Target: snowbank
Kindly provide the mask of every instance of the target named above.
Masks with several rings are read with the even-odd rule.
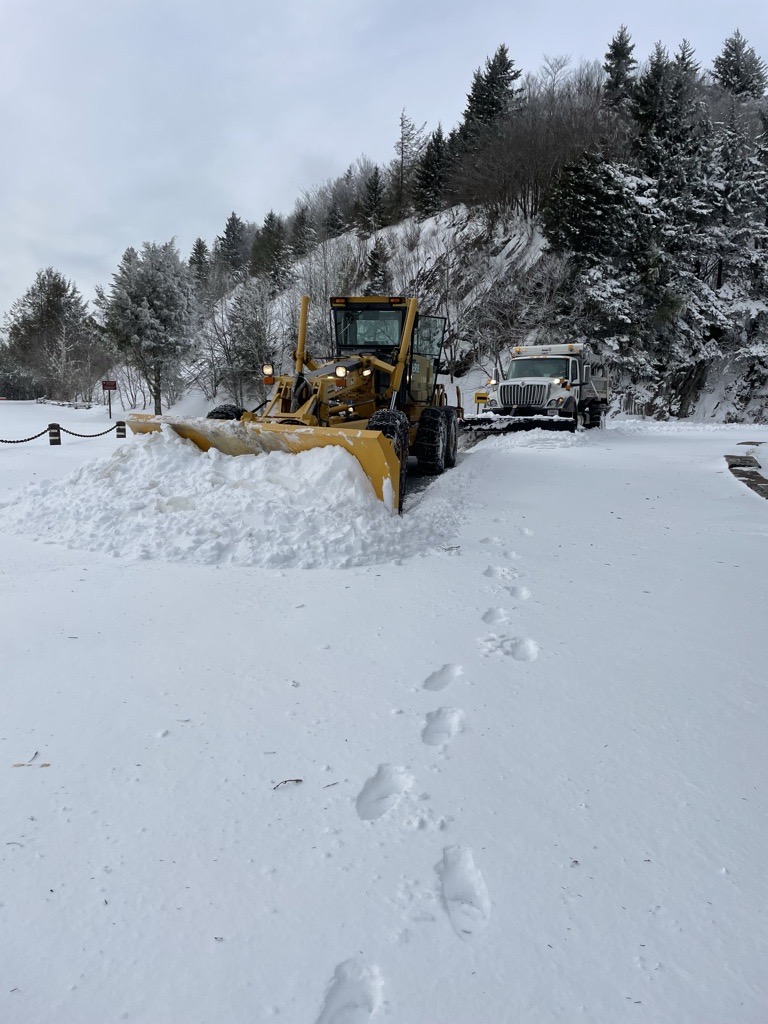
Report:
[[[424,495],[407,517],[393,516],[378,499],[357,460],[342,448],[328,447],[294,455],[282,453],[231,458],[212,450],[205,454],[170,431],[140,438],[120,448],[110,458],[88,461],[62,479],[32,484],[0,508],[0,530],[135,560],[147,559],[204,564],[228,563],[275,568],[338,568],[376,563],[411,556],[441,544],[456,529],[457,513],[437,495]]]

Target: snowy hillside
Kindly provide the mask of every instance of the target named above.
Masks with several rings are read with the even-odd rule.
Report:
[[[2,1024],[75,1024],[122,1020],[151,1024],[246,1024],[277,1019],[295,1024],[557,1024],[578,1019],[598,1024],[761,1024],[765,1019],[766,792],[765,583],[768,572],[768,504],[728,473],[724,457],[768,436],[767,427],[670,425],[624,419],[603,432],[507,434],[466,449],[455,470],[413,489],[402,520],[382,514],[353,465],[325,451],[294,458],[288,475],[281,457],[214,459],[162,436],[0,445],[0,527],[4,785],[0,797],[2,877]],[[51,411],[33,404],[1,402],[0,439],[22,438],[45,426]],[[58,410],[63,426],[93,434],[109,425],[97,409]]]

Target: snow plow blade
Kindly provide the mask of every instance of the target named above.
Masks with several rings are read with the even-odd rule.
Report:
[[[128,425],[135,434],[158,432],[166,425],[183,438],[191,440],[202,452],[214,448],[226,455],[257,455],[278,451],[294,454],[331,445],[343,447],[357,459],[378,497],[391,512],[399,508],[400,464],[391,441],[380,431],[352,428],[302,426],[243,419],[239,421],[135,414],[126,418]]]
[[[466,417],[462,422],[464,431],[479,438],[517,431],[524,431],[538,429],[560,431],[565,430],[573,432],[576,428],[576,422],[573,417],[524,416],[524,417],[487,414],[482,416]]]

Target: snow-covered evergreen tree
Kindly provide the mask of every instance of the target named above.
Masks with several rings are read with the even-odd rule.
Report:
[[[413,189],[414,206],[420,216],[426,218],[444,208],[449,164],[447,147],[442,128],[439,124],[437,129],[432,133],[416,170]]]
[[[262,226],[255,237],[251,251],[250,268],[251,275],[269,280],[275,293],[283,287],[287,278],[290,261],[290,248],[284,219],[273,211],[269,211],[265,218]]]
[[[297,207],[290,221],[289,236],[288,244],[291,258],[297,260],[305,256],[317,242],[317,236],[310,212],[309,206],[305,203],[301,203]]]
[[[111,353],[88,312],[86,303],[75,284],[53,268],[49,267],[38,272],[32,285],[12,306],[4,319],[8,359],[36,381],[38,391],[58,400],[72,400],[77,397],[89,398],[94,383],[109,364]]]
[[[619,106],[625,103],[631,95],[634,83],[634,70],[638,64],[633,54],[635,47],[626,26],[622,24],[619,30],[613,38],[606,53],[603,68],[606,76],[604,89],[606,101],[610,106]]]
[[[237,214],[233,211],[228,218],[222,235],[217,237],[214,244],[214,259],[225,267],[232,276],[242,278],[247,269],[249,257],[247,232],[246,225]]]
[[[455,137],[456,155],[471,149],[481,135],[494,127],[510,109],[514,94],[514,83],[521,77],[521,71],[515,67],[514,62],[510,57],[507,46],[501,43],[491,58],[487,58],[483,69],[478,68],[475,72],[460,126]]]
[[[358,205],[357,218],[358,230],[362,238],[368,238],[385,225],[385,191],[383,179],[378,166],[374,166],[371,172],[364,181],[363,191]]]
[[[727,91],[740,98],[750,97],[758,99],[764,95],[768,84],[768,67],[738,30],[725,41],[721,53],[714,59],[712,73],[716,81]]]
[[[392,277],[390,269],[390,257],[386,243],[380,238],[376,238],[368,256],[366,266],[366,275],[367,283],[364,291],[364,295],[389,295],[392,290]]]
[[[166,378],[172,377],[184,356],[191,349],[194,312],[194,281],[187,265],[181,260],[175,243],[171,241],[163,244],[145,243],[139,253],[133,247],[126,249],[107,293],[101,293],[100,301],[106,330],[119,349],[143,376],[152,394],[155,413],[160,415]]]
[[[207,305],[208,294],[210,282],[211,260],[210,252],[206,242],[202,238],[198,237],[193,244],[188,263],[194,282],[196,297],[201,309]]]

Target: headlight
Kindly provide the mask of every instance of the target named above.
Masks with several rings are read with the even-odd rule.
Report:
[[[362,375],[363,377],[367,377],[371,375],[373,371],[370,367],[368,367],[362,371]]]
[[[262,372],[265,377],[269,377],[273,376],[274,372],[274,368],[273,364],[269,363],[265,363],[262,367]]]
[[[335,376],[344,379],[347,375],[347,368],[344,366],[337,366],[335,369]]]
[[[563,404],[564,399],[561,395],[560,397],[552,399],[547,403],[547,407],[557,407]]]

